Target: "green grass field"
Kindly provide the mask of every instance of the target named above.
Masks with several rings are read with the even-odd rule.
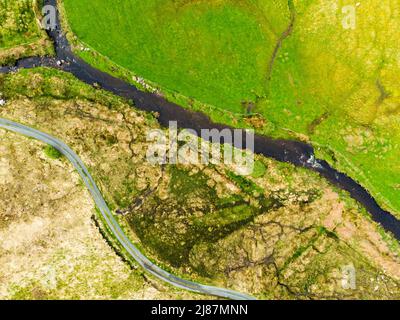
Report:
[[[37,24],[34,19],[35,18],[35,14],[32,8],[32,0],[0,0],[0,23],[1,27],[0,32],[0,48],[7,48],[27,42],[31,42],[40,38],[41,34]]]
[[[400,4],[389,1],[368,0],[356,7],[356,24],[354,29],[344,29],[342,9],[345,5],[356,4],[351,1],[296,1],[296,22],[292,35],[285,40],[275,65],[269,87],[269,96],[257,106],[259,112],[266,116],[278,128],[283,128],[306,135],[319,149],[320,156],[326,158],[337,168],[349,174],[358,180],[387,208],[398,214],[400,210],[400,90],[398,78],[400,71],[399,48]]]
[[[198,106],[200,102],[217,108],[203,108],[214,120],[238,126],[249,125],[247,113],[257,114],[260,119],[255,127],[258,132],[276,137],[294,138],[309,141],[317,148],[318,155],[363,184],[383,206],[400,216],[400,141],[400,47],[400,3],[392,1],[365,0],[358,4],[354,1],[290,0],[263,1],[259,0],[204,0],[200,1],[176,0],[121,1],[63,0],[69,25],[80,41],[92,49],[78,54],[97,66],[107,70],[107,63],[119,66],[156,84],[170,97],[185,106]],[[354,28],[348,25],[348,5],[352,5],[356,15]],[[292,31],[286,35],[291,17],[291,8],[295,18]],[[176,92],[188,99],[174,97],[170,92]],[[272,55],[279,42],[277,55]],[[111,60],[101,59],[102,55]]]

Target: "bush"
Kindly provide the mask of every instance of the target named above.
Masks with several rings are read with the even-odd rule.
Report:
[[[50,145],[46,145],[48,146],[44,147],[44,152],[46,155],[47,156],[52,159],[60,159],[62,157],[62,153],[54,147]]]

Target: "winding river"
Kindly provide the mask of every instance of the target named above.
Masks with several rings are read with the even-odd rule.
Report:
[[[85,83],[98,86],[105,90],[132,101],[136,108],[146,111],[156,112],[160,115],[158,119],[161,125],[168,126],[170,121],[177,121],[179,128],[192,129],[199,133],[201,129],[223,129],[234,130],[234,128],[213,122],[204,114],[188,110],[153,93],[141,91],[133,85],[94,68],[73,53],[68,41],[62,31],[57,12],[57,28],[48,31],[49,36],[54,42],[56,57],[34,57],[20,60],[13,66],[0,67],[0,73],[10,73],[22,68],[33,68],[41,66],[56,68],[72,74]],[[255,153],[281,161],[294,164],[295,166],[307,168],[316,172],[327,179],[334,185],[346,191],[356,200],[366,208],[374,221],[378,223],[388,232],[392,233],[396,239],[400,241],[400,221],[388,211],[383,210],[365,188],[348,176],[332,168],[326,161],[315,158],[314,150],[311,145],[297,141],[278,139],[273,139],[260,135],[255,135]],[[57,7],[57,0],[45,0],[43,4]],[[64,61],[60,66],[59,61]]]

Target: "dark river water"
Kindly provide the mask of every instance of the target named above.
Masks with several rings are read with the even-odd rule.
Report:
[[[193,129],[200,134],[200,129],[223,129],[234,130],[234,128],[213,122],[204,114],[188,110],[174,103],[168,101],[156,94],[141,91],[131,84],[96,69],[72,53],[70,46],[60,27],[57,16],[57,26],[55,30],[47,31],[54,43],[57,57],[53,58],[42,58],[34,57],[18,61],[14,67],[0,67],[0,73],[7,73],[23,68],[32,68],[40,66],[53,67],[70,73],[85,83],[98,86],[121,97],[131,100],[138,109],[155,112],[159,114],[158,120],[162,126],[168,126],[170,121],[177,121],[179,128]],[[260,135],[255,135],[255,153],[281,161],[294,164],[295,166],[304,167],[317,172],[337,187],[350,193],[352,197],[365,207],[374,221],[380,224],[386,231],[391,232],[400,242],[400,221],[390,213],[382,209],[368,191],[348,176],[334,169],[325,161],[315,158],[313,147],[303,142],[288,140],[273,139]],[[56,6],[56,0],[44,0],[45,4]],[[64,61],[60,66],[58,61]]]

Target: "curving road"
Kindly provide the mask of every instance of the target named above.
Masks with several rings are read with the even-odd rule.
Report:
[[[179,278],[162,269],[153,263],[145,256],[139,250],[128,238],[111,212],[95,182],[85,165],[72,149],[64,143],[56,138],[50,135],[29,127],[6,119],[0,118],[0,128],[27,136],[41,141],[52,146],[61,152],[73,165],[80,175],[94,200],[96,205],[110,230],[115,236],[119,242],[130,255],[135,259],[138,264],[151,274],[168,283],[176,287],[199,293],[216,296],[229,299],[240,300],[255,300],[251,296],[230,290],[211,286],[203,285]]]

